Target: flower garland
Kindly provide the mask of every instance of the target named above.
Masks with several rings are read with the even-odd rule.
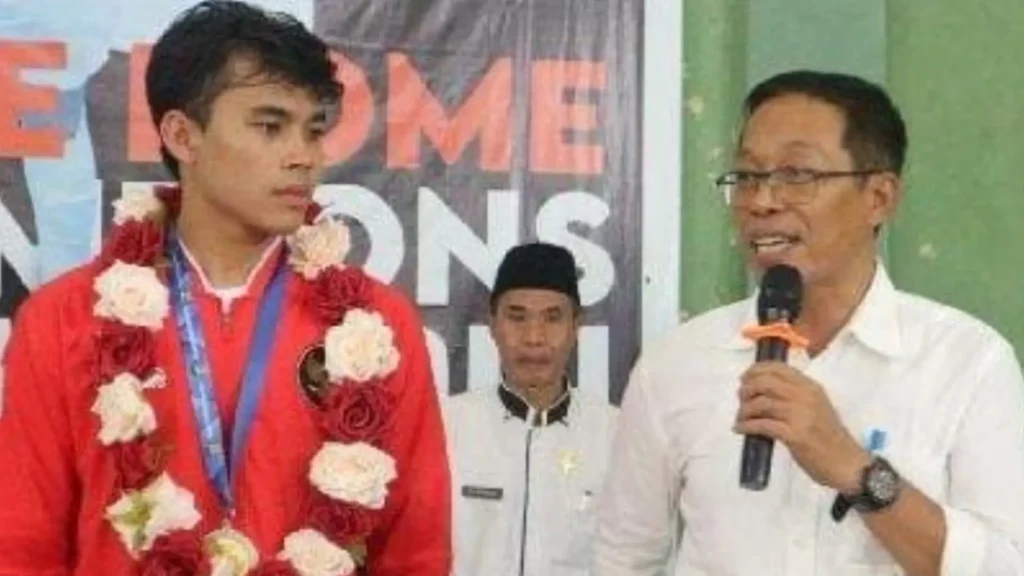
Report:
[[[180,189],[160,186],[154,191],[131,190],[115,203],[114,227],[99,258],[100,272],[93,283],[97,298],[93,311],[99,327],[95,334],[97,396],[91,410],[99,419],[98,441],[111,450],[121,496],[106,508],[107,518],[144,575],[205,574],[212,576],[349,576],[366,563],[366,540],[378,521],[388,494],[387,485],[397,477],[395,461],[384,449],[392,424],[393,402],[386,381],[399,364],[393,333],[379,312],[370,309],[370,281],[360,269],[342,265],[350,244],[348,228],[331,218],[319,218],[320,207],[312,204],[304,224],[288,240],[288,262],[302,282],[303,303],[322,324],[325,365],[330,383],[320,398],[318,418],[326,440],[311,461],[308,476],[318,501],[311,507],[302,526],[287,536],[277,557],[261,559],[253,543],[242,533],[227,526],[201,536],[195,529],[201,519],[191,492],[175,483],[165,469],[171,446],[160,439],[158,417],[147,398],[147,392],[168,385],[166,374],[155,360],[156,339],[170,313],[169,292],[161,271],[166,269],[164,254],[166,228],[180,210]]]

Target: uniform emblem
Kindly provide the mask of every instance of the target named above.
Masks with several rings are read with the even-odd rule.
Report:
[[[563,477],[569,477],[577,471],[580,465],[580,455],[579,451],[573,450],[564,450],[560,452],[559,459],[559,468]]]

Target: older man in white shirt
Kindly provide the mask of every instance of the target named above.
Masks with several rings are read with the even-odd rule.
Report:
[[[585,576],[588,572],[596,529],[596,510],[608,462],[617,410],[603,397],[592,397],[569,385],[567,369],[581,320],[576,264],[570,252],[561,246],[536,242],[515,247],[508,252],[499,267],[490,300],[491,332],[498,349],[504,380],[493,387],[454,396],[442,402],[453,478],[453,552],[455,576]]]
[[[733,170],[719,179],[753,268],[760,272],[780,263],[796,267],[804,279],[803,311],[794,327],[810,344],[790,353],[790,363],[754,362],[754,344],[739,334],[757,320],[752,299],[717,309],[690,321],[642,354],[625,395],[600,522],[596,559],[598,576],[684,575],[777,576],[907,575],[1004,576],[1024,574],[1024,379],[1011,346],[990,327],[960,311],[895,289],[875,255],[878,230],[891,218],[900,197],[906,134],[900,114],[881,88],[851,76],[804,71],[781,74],[762,83],[746,98],[746,117]],[[776,441],[770,484],[759,492],[739,487],[743,435],[765,435]],[[667,566],[680,517],[686,524],[674,569]]]

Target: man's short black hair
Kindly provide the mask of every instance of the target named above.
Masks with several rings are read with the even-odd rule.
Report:
[[[245,3],[231,0],[207,0],[181,13],[171,24],[154,45],[146,73],[147,98],[154,124],[158,127],[165,114],[173,110],[181,110],[203,127],[208,121],[212,103],[230,80],[227,67],[233,57],[250,58],[256,66],[255,75],[263,75],[312,92],[315,98],[330,106],[336,105],[341,99],[341,86],[335,79],[335,65],[330,59],[328,46],[293,16],[279,12],[269,12]],[[180,178],[178,162],[161,143],[161,155],[165,164],[175,178]]]
[[[751,90],[744,103],[744,112],[747,119],[762,105],[775,98],[792,94],[799,94],[823,101],[839,108],[845,116],[845,127],[842,143],[854,161],[854,169],[890,171],[898,175],[902,174],[907,146],[907,136],[904,122],[899,111],[884,89],[877,85],[855,76],[845,74],[803,70],[782,73],[766,79]]]

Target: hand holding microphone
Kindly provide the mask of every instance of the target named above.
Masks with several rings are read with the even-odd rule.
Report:
[[[758,323],[763,327],[777,325],[781,328],[794,322],[799,316],[802,297],[802,279],[798,270],[788,265],[777,265],[768,269],[763,276],[757,302]],[[750,490],[763,490],[769,483],[774,442],[771,437],[761,434],[753,434],[745,436],[742,455],[740,485]],[[776,361],[787,362],[790,341],[784,337],[781,329],[776,336],[765,330],[756,341],[756,362]]]
[[[846,493],[859,489],[860,474],[870,457],[843,425],[830,400],[820,384],[785,363],[791,343],[802,340],[789,326],[800,315],[802,295],[800,273],[792,267],[781,265],[771,268],[765,273],[758,299],[758,316],[760,327],[751,331],[757,342],[756,363],[743,374],[739,391],[740,405],[734,430],[745,435],[740,472],[740,486],[750,490],[764,490],[769,484],[775,440],[781,441],[801,468],[817,483]]]

